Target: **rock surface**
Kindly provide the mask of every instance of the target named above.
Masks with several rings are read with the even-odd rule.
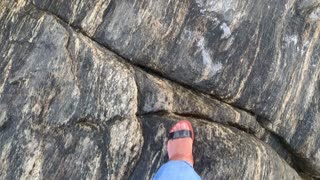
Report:
[[[195,168],[204,179],[220,179],[226,177],[233,179],[299,179],[297,172],[305,178],[320,178],[320,111],[319,107],[320,87],[320,2],[316,0],[261,1],[207,0],[178,1],[152,0],[131,1],[123,0],[83,0],[61,1],[37,0],[1,0],[0,5],[0,160],[0,179],[150,179],[160,165],[166,161],[165,147],[167,130],[178,118],[191,119],[198,136],[195,143],[196,164]]]
[[[4,44],[1,49],[8,49],[1,62],[2,76],[6,76],[1,85],[0,103],[1,111],[0,149],[1,171],[0,179],[121,179],[128,176],[133,169],[140,154],[143,141],[141,126],[135,115],[137,108],[137,89],[132,68],[120,62],[120,58],[80,34],[75,32],[64,23],[52,16],[29,7],[30,9],[22,9],[16,14],[12,15],[11,19],[17,19],[13,22],[7,22],[5,28],[16,27],[9,31],[11,35],[2,37]]]
[[[280,136],[304,162],[300,167],[312,166],[310,173],[316,173],[320,178],[320,145],[317,137],[320,136],[316,130],[305,131],[306,126],[317,128],[320,123],[316,115],[320,110],[314,110],[312,99],[319,97],[316,89],[319,83],[319,54],[320,44],[319,39],[320,25],[318,1],[303,1],[299,0],[279,1],[259,1],[247,0],[239,2],[230,0],[226,1],[213,0],[173,1],[128,1],[124,0],[116,1],[111,0],[86,2],[82,1],[71,3],[33,0],[34,4],[55,14],[74,26],[81,29],[89,36],[134,63],[153,70],[170,79],[189,86],[216,97],[235,106],[245,109],[260,117],[263,126]],[[88,17],[96,17],[96,22],[87,21]],[[310,167],[304,170],[309,171]],[[304,139],[302,144],[300,139]]]
[[[266,131],[264,130],[257,121],[255,117],[248,113],[223,103],[204,94],[190,90],[189,90],[174,83],[146,73],[140,70],[136,70],[136,79],[139,95],[139,114],[150,114],[160,112],[169,112],[185,116],[200,117],[204,118],[210,121],[218,122],[227,125],[236,126],[254,135],[260,139]]]
[[[210,123],[197,119],[189,118],[195,128],[195,147],[194,151],[195,157],[195,169],[203,179],[300,179],[297,173],[267,145],[247,134],[234,128],[230,128],[216,123]],[[155,169],[159,169],[160,165],[167,161],[166,147],[167,135],[170,128],[173,124],[184,117],[169,115],[164,115],[160,116],[156,115],[148,115],[141,118],[144,126],[144,134],[149,134],[145,138],[145,144],[143,148],[144,154],[138,164],[132,176],[132,179],[151,179]]]

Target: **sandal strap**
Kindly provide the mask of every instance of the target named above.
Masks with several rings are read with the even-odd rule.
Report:
[[[190,130],[178,130],[180,131],[176,131],[169,133],[169,140],[172,139],[185,138],[189,137],[192,138],[192,131]]]

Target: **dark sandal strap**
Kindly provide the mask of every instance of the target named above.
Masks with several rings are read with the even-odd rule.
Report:
[[[192,131],[190,130],[178,130],[180,131],[176,131],[169,133],[169,140],[172,139],[185,138],[189,137],[192,138]]]

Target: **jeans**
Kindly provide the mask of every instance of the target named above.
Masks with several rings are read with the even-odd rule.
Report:
[[[184,180],[201,180],[200,176],[198,175],[190,164],[185,161],[181,160],[170,160],[170,161],[160,167],[160,168],[155,175],[153,179],[156,180],[179,180],[183,179]]]

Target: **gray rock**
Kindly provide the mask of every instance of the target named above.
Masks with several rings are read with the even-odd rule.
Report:
[[[73,125],[60,127],[50,127],[43,125],[35,125],[28,122],[22,122],[19,128],[9,129],[5,131],[1,131],[1,150],[0,157],[1,163],[0,168],[1,172],[0,179],[122,179],[128,176],[135,165],[140,150],[141,140],[141,130],[137,119],[119,119],[112,123],[98,124],[93,124],[82,122]]]
[[[80,33],[74,32],[69,26],[53,16],[39,11],[31,6],[17,3],[12,6],[8,3],[4,16],[0,16],[2,34],[0,51],[5,52],[1,57],[0,105],[1,109],[0,118],[0,172],[0,179],[123,179],[131,173],[140,155],[143,143],[142,130],[139,122],[136,117],[137,107],[137,89],[132,68],[122,62],[121,58],[95,43]]]
[[[150,178],[166,159],[166,131],[179,118],[191,118],[198,137],[195,143],[196,169],[204,179],[219,179],[227,177],[234,179],[299,179],[298,172],[306,177],[320,177],[319,134],[319,56],[320,42],[319,5],[318,1],[291,0],[287,1],[223,1],[219,0],[169,1],[82,0],[64,1],[34,0],[1,0],[0,5],[0,160],[0,179],[133,179]]]
[[[213,122],[218,122],[227,125],[234,126],[254,135],[260,139],[265,133],[265,129],[260,126],[255,117],[248,113],[221,102],[209,96],[183,87],[175,83],[146,73],[136,68],[136,79],[139,95],[139,114],[150,114],[160,112],[167,112],[182,115],[184,116],[201,117]]]
[[[309,111],[312,103],[312,97],[317,96],[316,88],[320,69],[319,52],[320,47],[319,38],[319,4],[318,0],[304,1],[300,0],[280,1],[259,1],[249,0],[241,1],[204,0],[182,1],[128,1],[124,0],[110,1],[79,1],[73,3],[56,1],[55,2],[34,0],[34,4],[57,15],[73,26],[81,29],[92,38],[134,63],[159,73],[168,78],[214,96],[233,105],[254,113],[263,119],[263,125],[284,139],[289,145],[308,165],[302,167],[313,166],[313,170],[304,167],[305,171],[320,177],[320,160],[318,156],[311,155],[320,153],[320,144],[316,142],[307,145],[311,148],[302,148],[295,145],[296,140],[291,139],[305,126],[311,125],[317,127],[320,123],[317,118],[304,118],[314,116],[320,112]],[[307,139],[317,139],[318,133],[309,133],[303,136]],[[88,21],[88,17],[97,17],[95,21]]]
[[[194,128],[195,134],[194,150],[195,162],[194,168],[203,179],[300,179],[299,175],[275,152],[270,147],[254,137],[236,129],[227,127],[216,123],[209,123],[200,119],[186,118],[192,122]],[[174,123],[181,119],[186,119],[185,117],[170,115],[148,115],[141,117],[144,128],[144,134],[148,134],[145,138],[145,142],[142,155],[137,167],[133,173],[130,179],[151,179],[154,175],[156,170],[164,163],[168,160],[166,149],[167,137],[169,130]]]

